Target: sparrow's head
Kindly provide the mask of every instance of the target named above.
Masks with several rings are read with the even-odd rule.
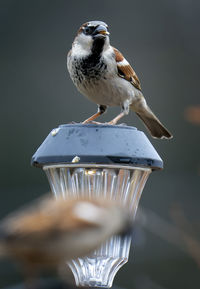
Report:
[[[83,34],[86,36],[94,38],[92,39],[101,38],[107,38],[105,37],[109,35],[108,29],[108,25],[105,23],[101,21],[90,21],[88,22],[83,24],[80,28],[78,32],[79,36],[81,34]]]
[[[76,37],[74,43],[80,45],[82,49],[87,50],[88,52],[92,50],[98,46],[102,46],[102,48],[107,45],[109,44],[109,38],[108,25],[105,23],[101,21],[90,21],[85,23],[79,28],[79,29]]]

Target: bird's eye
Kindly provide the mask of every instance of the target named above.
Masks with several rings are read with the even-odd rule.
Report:
[[[86,35],[88,35],[92,34],[92,33],[94,29],[94,27],[85,27],[84,31]]]
[[[85,28],[85,33],[88,34],[90,30],[90,28],[88,27]]]

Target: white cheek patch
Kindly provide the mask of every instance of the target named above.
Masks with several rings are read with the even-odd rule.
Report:
[[[92,37],[90,35],[86,35],[82,33],[78,35],[77,39],[78,41],[82,46],[91,47],[93,42]]]
[[[72,56],[77,56],[83,57],[87,56],[91,53],[91,49],[92,47],[93,41],[91,36],[88,36],[82,33],[75,38],[75,40],[73,46],[72,52]]]

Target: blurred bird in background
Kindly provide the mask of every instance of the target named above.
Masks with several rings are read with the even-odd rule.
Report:
[[[0,224],[0,256],[12,258],[19,263],[27,276],[29,280],[33,279],[41,270],[50,268],[57,269],[61,265],[72,259],[83,256],[88,254],[98,247],[105,241],[113,235],[123,233],[129,228],[131,223],[129,215],[125,210],[116,203],[99,199],[73,199],[65,200],[60,198],[56,199],[49,196],[45,196],[23,209],[6,217]]]
[[[105,112],[108,106],[119,106],[122,108],[122,112],[112,120],[109,124],[115,125],[121,118],[129,113],[129,109],[133,110],[140,118],[142,120],[152,136],[156,138],[166,138],[168,139],[172,137],[171,133],[167,130],[151,110],[147,104],[141,90],[140,82],[135,72],[131,66],[121,53],[115,48],[110,45],[108,28],[107,24],[101,21],[90,21],[81,26],[68,54],[67,61],[67,65],[70,76],[75,85],[80,92],[98,105],[98,112],[83,122],[86,123],[92,121]]]

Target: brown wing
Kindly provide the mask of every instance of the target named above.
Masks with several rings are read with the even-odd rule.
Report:
[[[139,79],[136,74],[132,67],[131,66],[126,60],[123,56],[117,49],[113,47],[115,55],[115,58],[117,63],[118,75],[123,78],[130,82],[135,87],[140,90],[141,90],[141,87]]]

